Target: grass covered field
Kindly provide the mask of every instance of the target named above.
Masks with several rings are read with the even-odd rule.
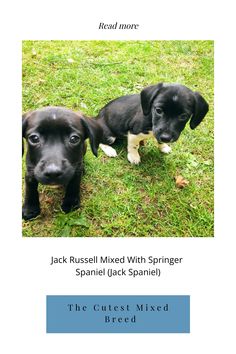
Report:
[[[23,223],[23,236],[71,236],[80,237],[84,236],[139,237],[163,237],[167,236],[182,237],[193,236],[206,237],[213,236],[214,187],[213,144],[213,126],[214,50],[213,41],[23,41],[22,91],[24,112],[49,105],[64,106],[70,109],[83,111],[88,116],[95,117],[100,109],[109,101],[119,96],[140,92],[143,87],[160,82],[176,82],[184,84],[193,90],[200,91],[211,107],[209,112],[199,127],[192,131],[188,124],[177,142],[172,145],[172,153],[168,155],[161,155],[154,140],[150,139],[140,148],[141,164],[137,166],[131,165],[126,159],[126,141],[114,144],[118,154],[118,158],[108,158],[100,149],[98,158],[94,157],[89,146],[85,159],[86,173],[82,179],[81,208],[66,215],[59,209],[63,193],[62,188],[54,188],[40,185],[41,215],[33,221]],[[181,190],[175,186],[175,178],[179,174],[190,183]],[[23,158],[23,179],[25,168],[25,159]]]

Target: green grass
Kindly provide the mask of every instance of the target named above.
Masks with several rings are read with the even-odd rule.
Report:
[[[114,145],[118,152],[118,157],[114,159],[106,157],[101,150],[98,159],[94,157],[89,148],[85,158],[86,173],[82,180],[81,209],[65,215],[59,208],[63,192],[61,188],[55,189],[45,186],[40,186],[40,194],[42,211],[41,216],[31,222],[23,222],[23,236],[110,236],[114,237],[137,236],[172,236],[176,237],[197,236],[202,237],[213,236],[214,185],[213,146],[213,121],[214,49],[212,41],[23,41],[23,112],[49,105],[57,105],[81,111],[90,116],[96,116],[99,110],[110,100],[123,95],[140,92],[143,87],[163,81],[181,83],[194,90],[200,91],[210,105],[210,110],[203,122],[196,130],[192,131],[189,126],[185,129],[177,143],[172,145],[172,154],[163,156],[158,150],[154,140],[148,140],[140,150],[142,163],[138,166],[129,165],[126,156],[126,141]],[[185,189],[178,189],[173,178],[177,175],[181,175],[190,182]],[[23,158],[23,174],[26,166]]]

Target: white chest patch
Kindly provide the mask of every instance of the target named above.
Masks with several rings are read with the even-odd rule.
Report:
[[[146,134],[142,133],[137,134],[139,135],[134,135],[137,139],[139,141],[145,139],[149,139],[147,138],[153,137],[153,133],[154,132],[150,131]]]
[[[55,113],[52,115],[52,119],[55,120],[56,120],[56,114]]]

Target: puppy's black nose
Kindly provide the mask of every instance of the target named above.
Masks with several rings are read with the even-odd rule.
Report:
[[[48,165],[45,170],[44,173],[45,176],[49,178],[56,178],[60,177],[63,173],[60,167],[59,167],[53,163],[49,165]]]
[[[170,134],[166,133],[162,133],[159,138],[160,140],[160,142],[167,143],[171,141],[172,137]]]

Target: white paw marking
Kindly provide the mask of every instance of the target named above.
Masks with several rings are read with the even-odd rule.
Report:
[[[136,151],[133,153],[128,153],[127,157],[128,161],[132,164],[137,164],[135,165],[139,164],[141,160],[139,155]]]
[[[116,150],[108,145],[102,144],[99,145],[99,146],[105,154],[109,157],[116,157],[117,155],[117,154]]]
[[[170,153],[172,149],[171,148],[169,145],[165,144],[161,144],[160,146],[159,144],[159,148],[161,152],[166,154]]]

